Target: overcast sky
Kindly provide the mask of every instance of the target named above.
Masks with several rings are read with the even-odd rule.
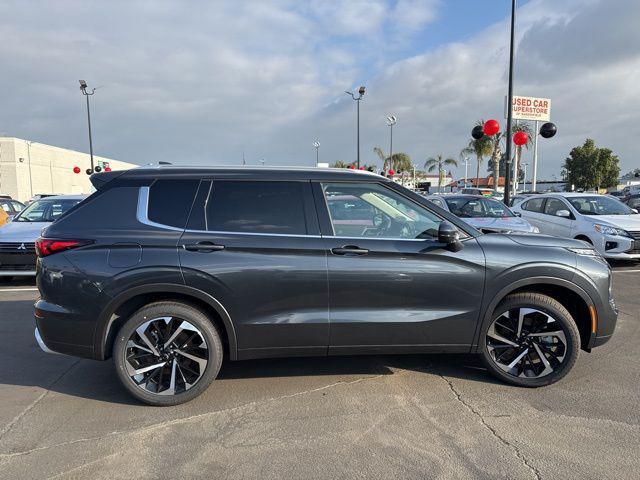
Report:
[[[469,0],[227,1],[196,2],[158,1],[0,1],[0,133],[87,152],[86,118],[78,78],[98,88],[92,99],[95,154],[140,164],[164,160],[182,164],[240,164],[243,153],[250,165],[264,158],[268,165],[314,165],[314,140],[320,141],[320,161],[355,160],[355,104],[343,91],[364,84],[368,88],[361,106],[362,160],[374,163],[373,146],[388,148],[387,114],[399,117],[394,134],[394,151],[405,151],[419,167],[427,157],[440,153],[456,158],[470,138],[470,130],[477,118],[496,118],[503,124],[503,99],[507,89],[508,0]],[[540,142],[541,177],[557,175],[570,148],[592,136],[598,145],[611,147],[621,160],[623,173],[640,165],[638,152],[640,117],[640,0],[533,0],[518,3],[515,94],[552,98],[552,119],[558,126],[558,136]]]

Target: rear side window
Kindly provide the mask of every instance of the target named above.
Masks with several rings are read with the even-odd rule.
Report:
[[[150,188],[149,194],[148,217],[150,221],[164,225],[180,228],[184,228],[200,180],[168,180],[156,180]]]
[[[304,206],[304,184],[300,182],[230,181],[213,181],[206,207],[206,229],[210,231],[260,233],[299,235],[307,234],[307,230]]]
[[[544,202],[544,198],[535,198],[527,201],[523,203],[522,208],[527,211],[542,213],[542,209]]]

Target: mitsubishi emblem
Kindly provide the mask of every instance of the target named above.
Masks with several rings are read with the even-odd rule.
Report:
[[[26,247],[24,243],[21,243],[20,246],[19,245],[17,249],[20,250],[26,250]]]

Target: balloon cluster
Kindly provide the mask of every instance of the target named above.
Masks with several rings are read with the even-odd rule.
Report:
[[[498,121],[494,119],[491,119],[486,121],[483,125],[477,125],[472,129],[471,134],[474,139],[478,140],[485,136],[492,136],[496,134],[500,131],[500,125]],[[557,129],[556,125],[550,122],[546,122],[541,127],[539,133],[543,138],[551,138],[557,133]],[[521,146],[526,145],[529,139],[527,133],[523,131],[516,131],[512,137],[512,140],[516,146]]]

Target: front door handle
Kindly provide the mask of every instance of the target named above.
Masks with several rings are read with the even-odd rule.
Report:
[[[340,255],[365,255],[369,253],[369,249],[364,249],[357,246],[351,245],[344,245],[346,246],[333,248],[331,250],[333,254]]]
[[[216,244],[212,242],[206,241],[201,241],[194,244],[187,244],[183,245],[183,248],[188,251],[201,252],[210,252],[219,251],[225,249],[225,245]]]

